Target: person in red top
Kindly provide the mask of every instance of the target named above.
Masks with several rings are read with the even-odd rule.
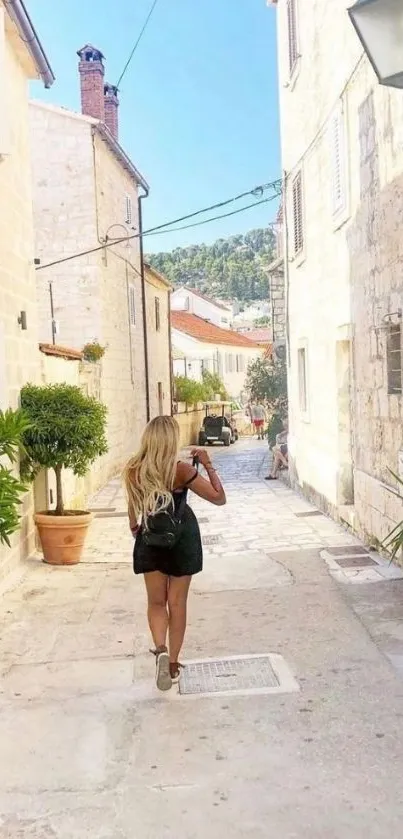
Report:
[[[157,688],[167,691],[179,677],[180,665],[178,660],[186,629],[187,599],[192,576],[200,572],[203,566],[202,544],[196,516],[186,502],[188,490],[215,505],[220,506],[226,503],[225,491],[205,449],[192,449],[192,456],[198,460],[205,470],[207,478],[202,477],[194,465],[178,460],[179,444],[179,426],[174,418],[167,416],[158,416],[147,425],[143,435],[139,452],[130,459],[125,469],[124,478],[127,492],[130,527],[135,538],[133,561],[134,574],[144,574],[148,603],[148,620],[155,647]],[[148,519],[167,509],[177,510],[180,506],[184,511],[182,518],[179,538],[171,548],[151,546],[143,536]]]

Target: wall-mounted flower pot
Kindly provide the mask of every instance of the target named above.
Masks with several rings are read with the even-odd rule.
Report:
[[[35,520],[44,556],[44,562],[53,565],[76,565],[81,558],[88,529],[93,516],[88,512],[73,511],[62,516],[58,516],[53,513],[35,513]]]

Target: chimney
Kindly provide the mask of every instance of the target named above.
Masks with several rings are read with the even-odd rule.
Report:
[[[104,87],[104,101],[105,123],[107,127],[115,139],[118,140],[118,108],[119,104],[118,95],[118,89],[116,86],[106,83]]]
[[[81,89],[81,101],[82,113],[86,115],[91,116],[103,122],[105,121],[104,82],[104,67],[103,62],[104,56],[100,51],[91,45],[87,44],[77,52],[80,59],[79,66]]]

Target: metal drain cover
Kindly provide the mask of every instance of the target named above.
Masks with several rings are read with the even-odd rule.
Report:
[[[188,662],[182,671],[179,686],[179,692],[181,696],[190,696],[199,697],[229,695],[251,695],[273,693],[281,693],[300,690],[282,656],[274,654],[260,654],[256,655],[230,657],[223,659],[208,659],[200,661]]]
[[[335,560],[337,564],[341,567],[346,568],[351,568],[373,566],[379,565],[371,558],[367,555],[363,554],[362,556],[350,556],[339,557]]]

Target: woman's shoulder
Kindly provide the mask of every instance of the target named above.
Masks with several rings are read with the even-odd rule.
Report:
[[[183,461],[179,461],[177,465],[175,485],[175,488],[180,488],[184,486],[194,475],[196,470],[194,466],[187,462]]]

